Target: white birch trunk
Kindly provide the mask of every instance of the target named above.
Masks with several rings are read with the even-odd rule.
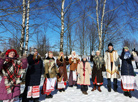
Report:
[[[21,34],[20,47],[20,56],[24,55],[23,54],[24,41],[25,31],[25,22],[26,18],[25,20],[26,16],[25,18],[26,12],[26,0],[23,0],[23,9],[22,22],[22,29]]]
[[[61,15],[61,28],[60,41],[60,51],[63,51],[63,43],[64,31],[64,8],[65,0],[62,0]]]
[[[98,14],[99,10],[98,9],[99,5],[98,0],[96,0],[96,10],[97,22],[97,26],[99,39],[99,49],[101,52],[102,46],[102,35],[103,27],[103,23],[105,11],[106,0],[104,0],[103,8],[102,11],[102,15],[100,23],[100,27],[99,24],[99,12]]]
[[[29,18],[30,6],[30,0],[28,0],[27,9],[27,18],[26,31],[26,36],[25,49],[25,53],[26,55],[28,51],[28,47],[29,37]]]

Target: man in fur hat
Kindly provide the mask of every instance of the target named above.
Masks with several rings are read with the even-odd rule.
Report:
[[[117,92],[117,86],[118,88],[117,83],[117,78],[120,78],[118,67],[120,67],[120,63],[118,54],[116,50],[114,50],[113,45],[114,44],[110,43],[108,45],[108,49],[105,53],[104,57],[106,70],[107,74],[107,79],[108,83],[107,88],[108,86],[108,91],[111,92],[111,78],[113,78],[113,83],[114,81],[113,88],[114,86],[114,91]]]

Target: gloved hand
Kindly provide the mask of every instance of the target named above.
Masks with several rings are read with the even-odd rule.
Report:
[[[63,62],[63,58],[61,56],[60,61]]]
[[[134,57],[137,56],[136,52],[133,51],[132,54]]]
[[[69,61],[68,57],[66,57],[66,61]]]
[[[60,78],[61,77],[60,73],[57,73],[57,74],[59,77]]]
[[[95,51],[93,49],[92,54],[93,57],[95,55]]]
[[[46,77],[49,78],[50,78],[49,74],[46,74]]]

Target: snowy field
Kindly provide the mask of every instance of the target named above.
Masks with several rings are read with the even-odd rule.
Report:
[[[75,85],[73,88],[71,88],[67,86],[66,91],[64,92],[60,92],[56,90],[52,92],[53,98],[51,99],[47,99],[46,100],[45,95],[41,95],[40,100],[42,102],[138,102],[138,89],[137,89],[133,92],[132,93],[132,98],[126,97],[123,95],[123,92],[121,88],[121,83],[119,78],[118,81],[118,92],[114,92],[112,88],[112,91],[110,92],[108,92],[107,88],[106,84],[107,86],[106,74],[107,73],[103,72],[104,80],[104,84],[101,88],[102,92],[100,92],[97,90],[93,92],[91,91],[93,86],[92,82],[91,81],[91,86],[89,86],[88,93],[88,95],[84,95],[80,90],[80,86],[76,87]],[[135,70],[136,76],[137,84],[138,86],[138,69],[136,69]],[[42,88],[43,83],[44,79],[42,78],[40,87]],[[24,87],[23,85],[21,88],[21,91],[23,91]],[[135,64],[133,61],[134,68],[136,68],[135,65]],[[113,83],[112,86],[113,88]]]

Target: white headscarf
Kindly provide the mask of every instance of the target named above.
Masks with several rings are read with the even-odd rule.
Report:
[[[72,51],[71,56],[70,54],[69,58],[73,57],[71,58],[78,58],[78,54],[77,56],[75,51]],[[75,57],[74,54],[73,53],[75,53]]]

